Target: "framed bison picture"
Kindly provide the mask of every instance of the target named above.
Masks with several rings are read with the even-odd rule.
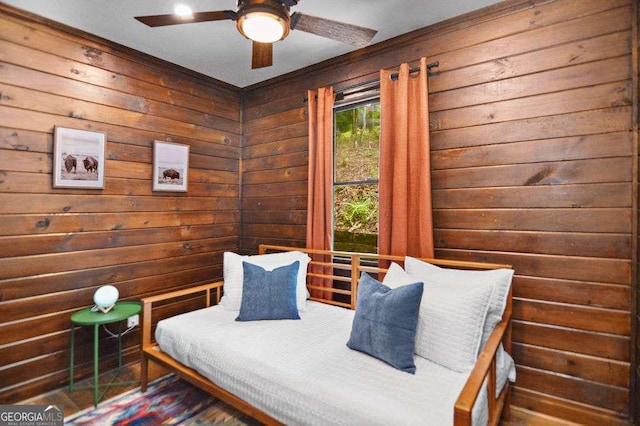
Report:
[[[179,144],[160,141],[154,141],[153,162],[153,191],[162,191],[187,192],[189,161],[189,145]]]
[[[56,126],[54,132],[53,177],[53,187],[60,188],[79,188],[100,189],[104,188],[105,176],[105,163],[106,133],[91,131]]]

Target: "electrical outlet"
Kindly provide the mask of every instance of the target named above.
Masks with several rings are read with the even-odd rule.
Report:
[[[139,325],[139,315],[135,315],[130,317],[127,320],[127,326],[128,328],[132,328]]]

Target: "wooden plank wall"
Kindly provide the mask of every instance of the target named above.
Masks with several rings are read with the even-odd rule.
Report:
[[[222,251],[239,248],[240,223],[239,176],[241,148],[240,90],[107,42],[60,27],[52,27],[0,4],[0,404],[12,403],[68,383],[70,314],[92,304],[92,295],[100,285],[112,284],[118,287],[121,300],[138,300],[144,296],[221,278]],[[106,182],[104,190],[52,189],[52,132],[55,125],[107,132]],[[152,148],[154,140],[171,141],[190,145],[188,193],[152,192]],[[82,326],[77,333],[77,379],[92,374],[92,330]],[[115,367],[116,341],[102,334],[101,370]],[[126,335],[125,361],[139,359],[139,333]]]
[[[466,15],[269,82],[245,88],[242,205],[242,249],[254,253],[259,242],[304,246],[307,184],[307,149],[306,90],[331,84],[338,90],[377,77],[379,68],[395,68],[404,61],[414,65],[422,55],[440,63],[437,76],[429,78],[435,236],[437,257],[509,263],[514,266],[514,353],[518,374],[513,399],[513,414],[516,421],[531,412],[586,424],[623,424],[629,420],[630,401],[640,398],[630,393],[634,351],[630,349],[632,300],[632,260],[637,246],[634,222],[637,149],[634,140],[633,73],[632,42],[637,36],[632,28],[635,13],[633,0],[580,0],[528,1],[512,0]]]
[[[640,252],[639,254],[640,246],[638,239],[638,233],[640,213],[637,209],[640,208],[638,201],[640,198],[640,187],[637,187],[635,194],[636,212],[636,216],[634,220],[636,236],[635,264],[635,288],[632,299],[632,305],[636,309],[632,311],[632,328],[631,351],[635,356],[635,369],[633,363],[631,375],[632,396],[635,395],[635,400],[632,401],[632,406],[630,410],[636,422],[640,421],[640,266],[639,262]],[[632,42],[632,50],[635,54],[632,65],[633,69],[634,109],[633,136],[633,143],[636,148],[636,154],[640,155],[639,149],[640,139],[640,4],[637,0],[634,4],[632,30],[635,36]],[[638,158],[635,164],[634,174],[638,177],[640,168],[640,158]]]

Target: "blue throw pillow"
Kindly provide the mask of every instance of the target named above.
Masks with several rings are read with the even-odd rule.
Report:
[[[381,360],[402,371],[415,374],[416,368],[414,360],[415,340],[419,309],[423,291],[423,283],[419,282],[392,289],[382,284],[364,272],[359,280],[357,304],[350,337],[347,346],[352,349],[366,353]]]
[[[243,286],[240,310],[236,321],[272,320],[279,319],[300,319],[297,306],[296,292],[297,278],[300,262],[296,261],[291,264],[268,271],[261,267],[247,262],[243,262]]]

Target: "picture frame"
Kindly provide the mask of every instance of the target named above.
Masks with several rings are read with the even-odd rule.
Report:
[[[53,188],[103,189],[105,184],[106,133],[102,132],[84,130],[58,126],[54,126],[53,172]]]
[[[161,141],[154,141],[153,156],[153,191],[187,192],[190,146],[188,145]]]

